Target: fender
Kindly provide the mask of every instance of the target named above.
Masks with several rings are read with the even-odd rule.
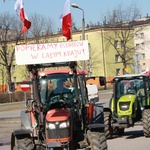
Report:
[[[147,105],[143,107],[145,108],[143,109],[150,109],[150,106],[148,105]]]
[[[94,131],[94,129],[98,129],[100,132],[104,132],[104,127],[105,129],[106,125],[101,123],[96,123],[92,124],[89,124],[88,127],[92,132],[92,128]]]
[[[89,122],[88,128],[91,130],[96,129],[96,128],[100,130],[98,131],[104,132],[104,126],[105,128],[104,119],[103,109],[104,109],[102,105],[99,103],[90,103],[88,109],[88,118],[89,116],[88,121],[89,119],[88,124]]]
[[[11,150],[13,150],[15,143],[15,138],[17,135],[21,135],[21,136],[25,135],[29,135],[30,136],[32,132],[31,130],[23,129],[17,129],[19,130],[14,130],[14,131],[11,135]]]
[[[104,112],[110,112],[112,115],[112,113],[111,109],[106,107],[105,109],[104,107]]]
[[[88,124],[92,124],[96,123],[100,124],[98,123],[103,124],[104,124],[104,121],[102,120],[104,120],[103,107],[100,103],[89,103],[87,108],[87,112],[88,116],[87,115],[88,119],[87,117],[88,121]]]
[[[36,125],[36,123],[35,118],[33,112],[25,110],[22,110],[21,113],[20,117],[21,119],[21,125],[26,129],[28,129],[32,131],[32,133]]]

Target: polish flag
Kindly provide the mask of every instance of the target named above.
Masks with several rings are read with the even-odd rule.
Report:
[[[16,13],[20,18],[24,25],[23,26],[21,30],[20,29],[20,34],[22,34],[26,32],[30,27],[31,26],[31,22],[29,21],[27,16],[24,11],[24,7],[23,0],[16,0],[16,2],[14,8],[16,12]]]
[[[71,39],[71,34],[72,22],[70,8],[70,0],[66,0],[65,6],[64,7],[63,12],[60,18],[62,22],[62,35],[66,37],[68,41],[69,40]]]

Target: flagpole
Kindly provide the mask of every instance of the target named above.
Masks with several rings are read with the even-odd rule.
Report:
[[[82,19],[82,40],[85,40],[85,23],[84,14],[84,10],[81,8],[76,4],[72,4],[70,5],[74,8],[80,9],[81,10],[83,14]],[[86,69],[85,66],[85,61],[83,59],[82,64],[82,69],[85,70]]]
[[[25,32],[24,34],[24,41],[26,45],[27,43],[27,37]]]

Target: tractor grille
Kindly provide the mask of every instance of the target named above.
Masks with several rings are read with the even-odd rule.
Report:
[[[58,129],[57,131],[55,130],[47,130],[47,138],[50,139],[64,138],[69,137],[70,136],[69,131],[69,129]]]
[[[130,102],[119,102],[119,106],[120,110],[124,111],[129,110]]]
[[[62,122],[57,122],[57,124],[53,123],[55,125],[55,129],[51,129],[47,127],[46,130],[46,135],[48,139],[51,139],[64,138],[70,137],[71,132],[70,131],[70,125],[69,127],[61,128],[60,127],[60,123]]]

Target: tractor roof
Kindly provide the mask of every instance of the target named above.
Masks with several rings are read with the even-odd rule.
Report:
[[[117,78],[125,78],[126,77],[127,78],[132,77],[136,77],[145,76],[145,77],[149,75],[145,74],[141,73],[142,74],[128,74],[117,76],[114,77]]]
[[[144,77],[150,77],[146,74],[140,73],[142,74],[128,74],[119,76],[115,76],[114,79],[130,79]]]
[[[44,70],[44,71],[39,73],[40,76],[44,75],[55,74],[67,74],[65,73],[70,74],[71,74],[71,69],[61,69],[57,70]],[[82,74],[87,75],[88,73],[88,71],[86,70],[77,70],[77,74]]]

